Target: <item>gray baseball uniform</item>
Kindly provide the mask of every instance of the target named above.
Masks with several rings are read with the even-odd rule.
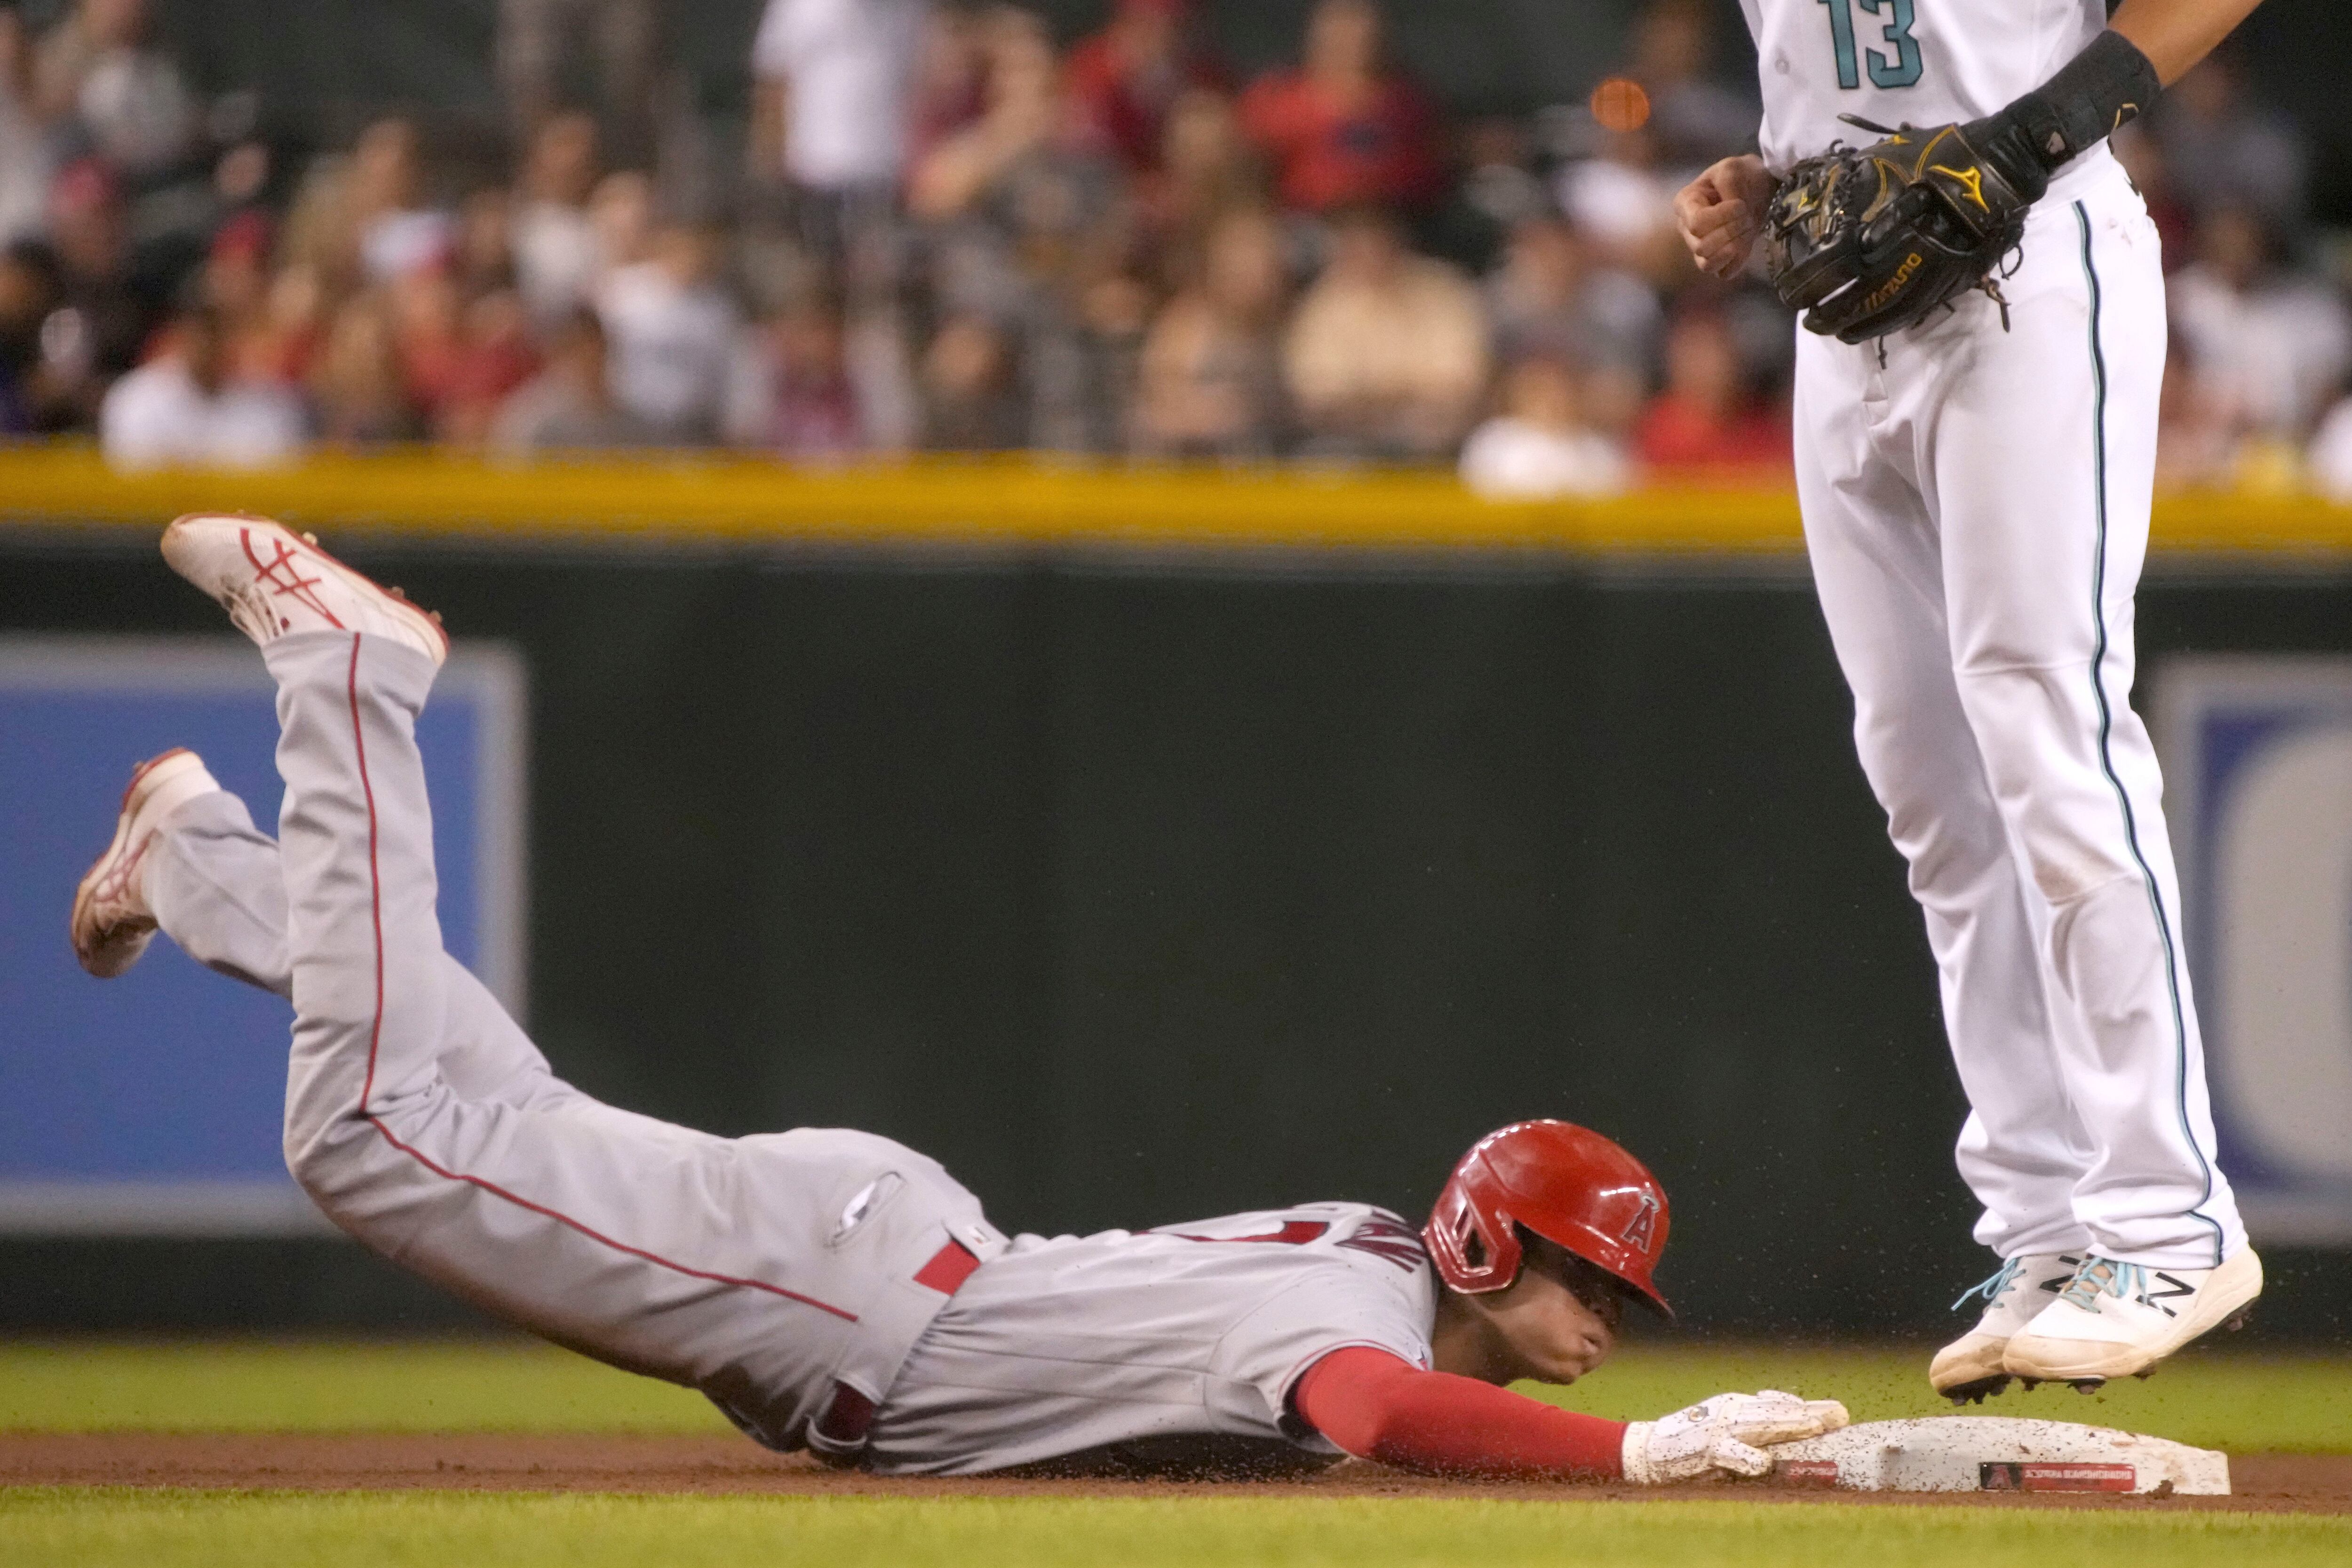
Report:
[[[374,1249],[509,1321],[607,1363],[700,1389],[756,1440],[892,1473],[973,1473],[1171,1437],[1287,1445],[1304,1457],[1338,1451],[1285,1415],[1291,1384],[1330,1350],[1370,1344],[1426,1366],[1437,1286],[1413,1231],[1393,1216],[1360,1205],[1321,1204],[1140,1233],[1007,1241],[936,1161],[872,1134],[817,1128],[726,1140],[606,1106],[565,1083],[479,983],[441,949],[426,792],[413,732],[434,674],[424,655],[374,637],[320,632],[284,635],[264,652],[278,685],[284,801],[278,843],[257,831],[236,797],[208,794],[174,811],[148,852],[147,895],[163,929],[201,963],[291,999],[296,1010],[284,1132],[289,1167],[331,1219]]]
[[[1025,1235],[976,1272],[917,1344],[874,1427],[868,1465],[883,1474],[969,1474],[1191,1437],[1225,1440],[1227,1454],[1283,1444],[1335,1460],[1340,1451],[1287,1413],[1291,1387],[1313,1364],[1339,1347],[1369,1345],[1427,1368],[1437,1285],[1416,1233],[1395,1216],[1362,1204],[1319,1203],[1149,1230],[1049,1239]]]

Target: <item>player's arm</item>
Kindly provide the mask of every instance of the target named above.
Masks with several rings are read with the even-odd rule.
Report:
[[[1470,1378],[1421,1369],[1386,1351],[1356,1346],[1324,1356],[1300,1379],[1292,1399],[1299,1416],[1348,1454],[1418,1473],[1452,1476],[1613,1478],[1622,1475],[1625,1425],[1561,1410]]]
[[[1339,1448],[1354,1456],[1418,1473],[1467,1478],[1625,1479],[1644,1482],[1685,1479],[1714,1472],[1759,1475],[1770,1468],[1761,1446],[1813,1437],[1846,1425],[1846,1412],[1833,1402],[1805,1402],[1782,1394],[1723,1396],[1656,1422],[1620,1423],[1568,1412],[1470,1378],[1421,1369],[1383,1350],[1352,1346],[1318,1361],[1299,1382],[1291,1398],[1298,1415]]]
[[[2260,0],[2124,0],[2110,17],[2110,28],[2129,39],[2152,64],[2162,86],[2170,86],[2203,59],[2260,4]]]
[[[2150,108],[2163,89],[2200,61],[2259,4],[2259,0],[2123,0],[2106,29],[2047,82],[1996,112],[1962,128],[1968,141],[2027,203],[2041,197],[2053,172]]]
[[[2147,109],[2160,91],[2203,58],[2255,8],[2261,0],[2122,0],[2107,29],[2046,84],[1965,128],[1968,141],[2024,202],[2036,201],[2046,188],[2051,172]],[[1678,226],[1697,267],[1716,276],[1731,276],[1746,265],[1773,190],[1773,180],[1759,160],[1748,154],[1717,163],[1679,193],[1675,203]]]

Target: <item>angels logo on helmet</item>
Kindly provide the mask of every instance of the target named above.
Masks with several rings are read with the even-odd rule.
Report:
[[[1525,1252],[1519,1228],[1555,1244],[1624,1282],[1637,1297],[1662,1312],[1672,1313],[1653,1276],[1666,1239],[1671,1211],[1657,1180],[1625,1149],[1601,1134],[1564,1122],[1545,1120],[1514,1124],[1480,1139],[1460,1161],[1439,1197],[1423,1237],[1443,1281],[1459,1292],[1477,1294],[1506,1289],[1517,1278]]]

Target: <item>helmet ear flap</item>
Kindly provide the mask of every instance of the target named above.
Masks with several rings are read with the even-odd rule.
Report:
[[[1491,1253],[1474,1211],[1465,1207],[1457,1226],[1455,1240],[1467,1268],[1474,1272],[1484,1272],[1490,1266]]]
[[[1485,1195],[1487,1202],[1469,1189],[1476,1181],[1459,1171],[1442,1194],[1424,1233],[1424,1240],[1443,1281],[1459,1292],[1476,1294],[1505,1289],[1517,1278],[1524,1250],[1516,1226],[1507,1215],[1491,1207],[1491,1194]]]
[[[1508,1215],[1499,1211],[1474,1213],[1478,1236],[1489,1256],[1484,1271],[1488,1281],[1480,1288],[1486,1291],[1501,1291],[1515,1282],[1520,1273],[1525,1251],[1517,1226]]]

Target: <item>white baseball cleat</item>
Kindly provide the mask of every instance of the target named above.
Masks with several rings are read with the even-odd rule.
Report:
[[[2008,1342],[2039,1314],[2054,1296],[2071,1282],[2084,1259],[2075,1255],[2027,1255],[2007,1260],[2000,1270],[1953,1303],[1956,1312],[1981,1295],[1986,1304],[1978,1322],[1966,1333],[1939,1351],[1932,1361],[1928,1378],[1937,1391],[1958,1404],[1977,1403],[2005,1392],[2011,1379],[2004,1365]]]
[[[143,877],[147,852],[163,821],[182,804],[221,789],[194,752],[176,747],[138,766],[124,793],[113,841],[79,883],[70,918],[70,936],[79,962],[91,975],[109,979],[126,972],[142,956],[157,926],[144,891]]]
[[[449,642],[436,616],[412,603],[396,589],[387,590],[327,554],[310,535],[298,535],[267,517],[193,513],[173,521],[163,535],[162,553],[172,569],[225,606],[236,627],[265,648],[281,635],[299,631],[336,630],[382,636],[422,652],[438,665],[446,656]]]
[[[2010,1341],[2002,1365],[2010,1375],[2039,1381],[2066,1381],[2087,1390],[2110,1378],[2147,1375],[2157,1364],[2216,1326],[2238,1323],[2263,1288],[2263,1267],[2252,1248],[2243,1248],[2212,1270],[2167,1270],[2087,1256],[2060,1295]]]

